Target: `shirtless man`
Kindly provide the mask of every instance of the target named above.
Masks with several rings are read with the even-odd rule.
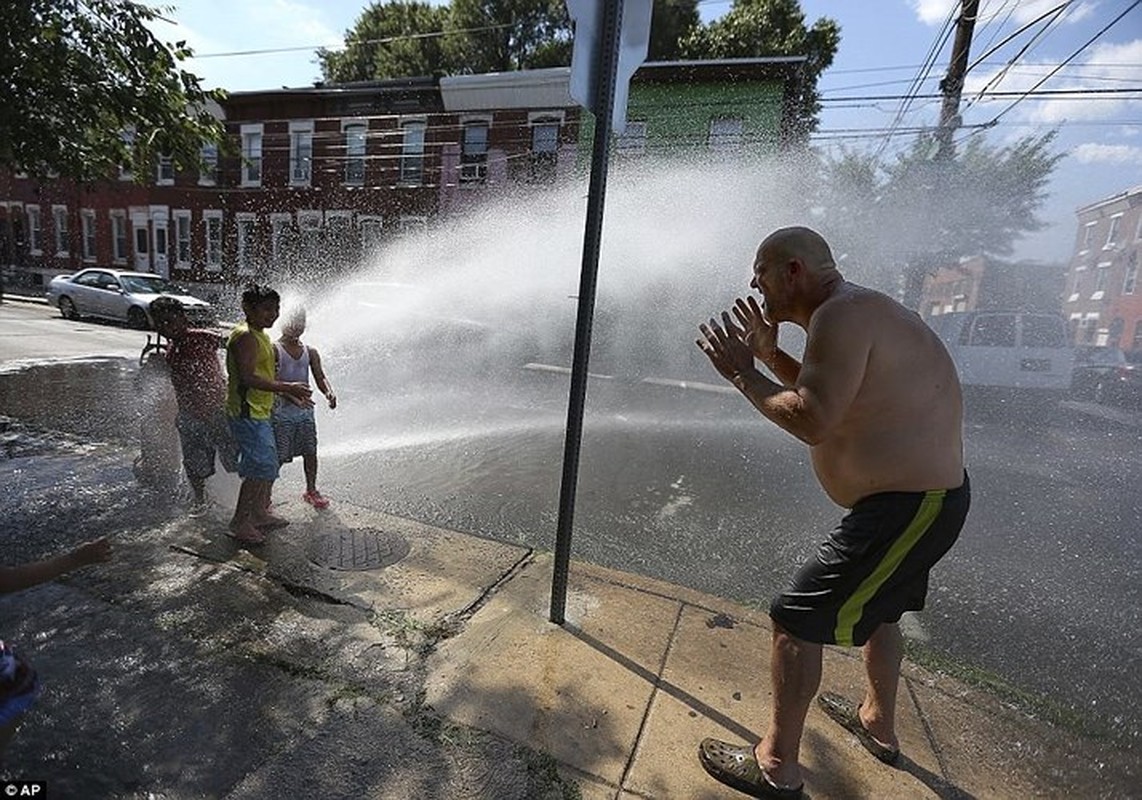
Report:
[[[822,645],[862,646],[868,682],[859,707],[836,695],[822,693],[817,702],[880,760],[892,764],[900,754],[893,721],[903,645],[897,622],[904,611],[923,608],[930,569],[956,541],[969,508],[970,490],[963,462],[961,390],[954,365],[940,341],[917,315],[881,293],[847,282],[837,269],[828,245],[820,235],[806,227],[775,230],[757,249],[750,285],[763,295],[763,301],[737,299],[733,311],[699,326],[702,336],[697,342],[719,373],[736,387],[761,414],[808,445],[817,478],[830,499],[850,511],[769,608],[773,627],[771,666],[774,702],[769,730],[755,748],[705,739],[698,750],[701,763],[714,778],[754,797],[800,798],[802,785],[799,748],[806,715],[821,678]],[[778,323],[791,321],[807,332],[802,364],[777,346]],[[756,358],[780,381],[772,381],[755,368]]]

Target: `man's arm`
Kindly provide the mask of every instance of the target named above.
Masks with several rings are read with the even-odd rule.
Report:
[[[41,584],[84,566],[109,559],[111,554],[111,545],[105,537],[83,544],[66,553],[36,562],[12,567],[0,567],[0,594],[17,591]]]

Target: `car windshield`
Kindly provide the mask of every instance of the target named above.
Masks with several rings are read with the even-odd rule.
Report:
[[[158,276],[121,276],[121,281],[127,291],[133,293],[149,294],[172,293],[181,293],[181,289],[176,285]]]

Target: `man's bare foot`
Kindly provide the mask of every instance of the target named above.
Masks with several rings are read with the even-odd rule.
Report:
[[[240,543],[252,545],[260,545],[265,543],[266,539],[265,535],[254,526],[248,522],[238,525],[230,524],[227,535]]]
[[[275,529],[284,527],[289,525],[289,521],[281,517],[272,514],[265,513],[256,515],[252,519],[253,525],[259,528],[266,529]]]

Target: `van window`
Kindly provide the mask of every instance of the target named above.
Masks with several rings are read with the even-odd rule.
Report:
[[[1023,319],[1022,344],[1026,347],[1044,347],[1048,348],[1065,346],[1063,326],[1059,324],[1058,318],[1049,316],[1037,315],[1025,315]]]
[[[967,344],[974,346],[1006,347],[1016,347],[1016,317],[1012,314],[979,315],[973,322],[969,331],[969,338]]]

